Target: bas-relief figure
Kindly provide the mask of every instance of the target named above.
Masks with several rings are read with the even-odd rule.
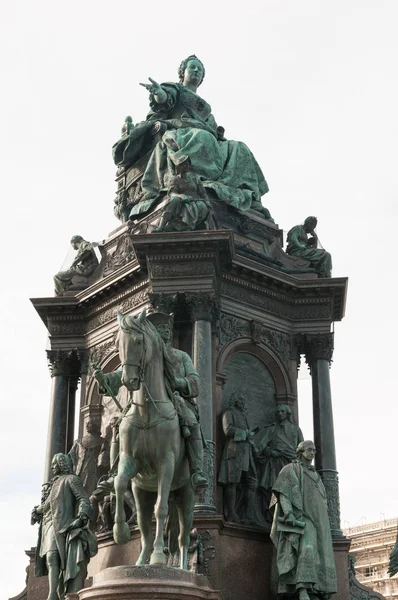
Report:
[[[218,483],[224,487],[225,517],[227,521],[238,523],[244,521],[253,523],[257,522],[255,503],[257,484],[257,478],[253,452],[252,440],[253,434],[250,430],[246,412],[246,404],[244,396],[234,392],[230,396],[228,407],[222,415],[223,430],[226,437],[226,442],[223,449],[218,479]],[[243,510],[244,516],[238,515],[237,506],[237,493],[239,485],[243,487]]]
[[[114,416],[110,422],[111,437],[110,444],[110,468],[108,472],[99,479],[96,487],[90,496],[90,500],[93,511],[93,522],[95,531],[99,533],[112,530],[114,524],[115,504],[115,496],[114,481],[117,474],[117,470],[119,457],[119,430],[120,418]],[[128,525],[136,524],[136,508],[134,498],[131,489],[127,489],[125,493],[124,500],[126,515]]]
[[[224,129],[216,123],[209,104],[196,93],[205,76],[204,64],[195,56],[191,55],[181,63],[179,70],[179,83],[158,83],[149,77],[150,84],[142,84],[149,92],[151,109],[145,121],[133,126],[129,123],[122,138],[113,146],[114,161],[118,166],[128,167],[150,151],[150,156],[141,181],[141,192],[128,217],[132,219],[151,210],[160,199],[164,197],[169,187],[171,178],[177,174],[185,162],[189,161],[190,168],[200,179],[207,194],[241,210],[254,209],[261,213],[266,218],[270,218],[269,211],[261,205],[261,197],[268,192],[268,185],[258,164],[248,147],[244,143],[225,139]],[[159,123],[164,133],[153,148],[153,123]]]
[[[276,422],[266,427],[255,436],[253,440],[254,445],[258,459],[261,464],[261,475],[259,483],[260,487],[265,493],[265,503],[268,508],[273,486],[281,469],[286,465],[295,459],[297,446],[304,439],[300,428],[290,421],[291,415],[291,410],[289,406],[285,405],[277,405],[275,410]]]
[[[205,189],[198,176],[190,170],[190,162],[188,158],[177,169],[179,174],[171,178],[166,198],[167,202],[162,214],[161,222],[154,232],[169,231],[182,231],[198,229],[201,224],[204,229],[206,220],[209,215],[210,206]]]
[[[171,347],[170,315],[154,314],[147,318],[145,311],[136,317],[125,317],[119,313],[119,329],[117,341],[122,368],[111,374],[104,375],[97,368],[96,375],[99,386],[118,402],[115,395],[121,386],[125,386],[130,395],[130,399],[121,416],[119,428],[119,458],[117,475],[115,479],[116,507],[113,531],[116,543],[126,543],[130,536],[124,508],[124,497],[131,480],[137,511],[137,521],[141,534],[141,552],[136,564],[145,564],[149,558],[151,564],[166,564],[167,560],[164,550],[164,526],[168,511],[169,493],[173,492],[180,527],[179,544],[182,569],[186,567],[196,491],[207,484],[202,472],[203,442],[198,420],[198,412],[193,399],[198,393],[199,378],[188,355]],[[155,540],[153,536],[151,521],[154,511],[157,524]],[[171,532],[176,529],[170,525]]]
[[[93,418],[89,418],[86,423],[86,433],[81,440],[76,440],[73,445],[69,453],[72,463],[74,473],[79,476],[87,492],[90,496],[97,486],[99,480],[109,469],[109,445],[107,440],[101,436],[100,426]]]
[[[83,236],[76,235],[72,237],[70,242],[74,250],[78,251],[70,267],[63,271],[58,272],[54,277],[55,294],[59,296],[68,290],[73,284],[73,279],[77,276],[87,278],[92,274],[99,264],[95,253],[93,244],[83,239]]]
[[[271,534],[271,539],[276,547],[278,575],[278,594],[298,595],[299,600],[309,600],[311,594],[325,599],[337,591],[337,584],[332,542],[327,506],[327,495],[320,476],[311,465],[316,451],[313,441],[302,441],[297,448],[297,459],[292,463],[282,468],[273,486],[276,504]]]
[[[330,253],[321,248],[318,248],[318,238],[315,229],[317,225],[317,220],[315,216],[311,216],[306,218],[303,225],[298,225],[289,230],[287,237],[287,244],[286,253],[292,256],[302,257],[310,262],[312,266],[320,277],[328,278],[331,277],[332,261]]]
[[[49,594],[47,600],[62,600],[66,594],[76,592],[82,589],[87,573],[87,565],[90,560],[97,552],[97,541],[95,535],[89,530],[89,521],[91,514],[89,497],[79,477],[73,473],[70,458],[62,453],[54,455],[52,462],[52,469],[54,476],[50,483],[44,484],[40,506],[35,506],[32,512],[32,524],[39,523],[39,536],[36,551],[35,576],[48,575],[49,585]]]

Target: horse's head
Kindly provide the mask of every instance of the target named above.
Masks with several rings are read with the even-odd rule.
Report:
[[[136,317],[128,316],[125,317],[122,313],[118,313],[119,330],[117,340],[117,342],[122,369],[122,376],[121,383],[130,391],[138,390],[141,384],[141,380],[147,363],[151,360],[153,352],[153,342],[151,333],[156,335],[156,330],[146,318],[146,312],[145,310]]]

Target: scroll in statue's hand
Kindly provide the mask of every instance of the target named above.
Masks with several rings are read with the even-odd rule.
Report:
[[[291,526],[295,526],[296,522],[296,520],[293,513],[288,513],[285,518],[285,523]]]

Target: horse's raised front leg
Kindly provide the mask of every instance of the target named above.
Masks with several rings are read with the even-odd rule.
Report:
[[[195,501],[195,493],[189,481],[185,486],[176,491],[176,496],[179,521],[179,534],[180,564],[180,568],[187,570],[188,568],[188,553],[190,541],[190,534],[193,524],[193,516]]]
[[[123,544],[128,542],[130,538],[130,529],[126,521],[124,506],[125,493],[129,485],[131,480],[138,473],[138,463],[126,452],[121,451],[120,454],[118,469],[118,473],[115,479],[116,509],[113,530],[114,541],[118,544]]]
[[[153,543],[152,516],[156,499],[156,492],[151,492],[145,491],[133,484],[134,495],[136,504],[137,518],[137,522],[141,535],[141,552],[137,561],[136,565],[146,564],[152,551]]]
[[[168,501],[175,468],[175,455],[170,453],[164,456],[163,464],[159,465],[158,472],[158,493],[155,508],[156,528],[156,532],[153,552],[150,559],[150,564],[158,564],[165,565],[167,562],[167,558],[164,552],[164,523],[168,513]]]

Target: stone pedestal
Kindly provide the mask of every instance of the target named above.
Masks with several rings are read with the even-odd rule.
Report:
[[[145,600],[184,600],[222,600],[221,592],[210,589],[206,576],[174,568],[158,566],[120,566],[107,568],[94,577],[93,586],[80,591],[78,595],[79,600],[88,600],[92,599],[101,600],[115,599],[130,600],[136,599]]]
[[[223,520],[223,490],[217,483],[222,449],[225,443],[221,417],[231,395],[236,389],[247,401],[249,426],[263,428],[272,424],[277,404],[289,404],[296,423],[298,414],[297,369],[301,354],[305,354],[313,377],[314,422],[317,463],[327,490],[339,586],[336,600],[349,600],[347,559],[349,542],[341,537],[329,372],[332,345],[331,326],[343,318],[347,283],[345,278],[318,279],[309,267],[295,265],[293,260],[282,252],[282,231],[275,225],[250,212],[244,214],[224,208],[224,215],[218,215],[219,230],[150,233],[158,216],[152,215],[138,224],[130,223],[112,232],[102,248],[103,258],[95,280],[74,296],[34,299],[33,303],[49,332],[51,347],[49,354],[54,382],[47,457],[48,469],[54,451],[66,451],[72,440],[69,424],[73,423],[75,379],[83,374],[83,400],[81,407],[80,432],[84,432],[83,422],[91,415],[101,420],[103,435],[109,424],[108,408],[98,393],[92,372],[82,367],[82,351],[107,374],[117,368],[120,362],[115,345],[118,311],[133,317],[148,308],[174,314],[174,346],[190,355],[201,377],[200,393],[197,399],[204,436],[207,442],[203,466],[210,486],[198,497],[194,522],[195,534],[190,545],[190,572],[152,567],[133,567],[140,550],[139,532],[133,526],[130,541],[122,547],[114,543],[111,531],[99,535],[99,551],[89,564],[89,575],[94,578],[94,585],[79,592],[79,600],[90,598],[221,598],[225,600],[274,600],[276,584],[273,562],[274,548],[266,529]],[[46,600],[44,596],[28,596],[28,600]]]

